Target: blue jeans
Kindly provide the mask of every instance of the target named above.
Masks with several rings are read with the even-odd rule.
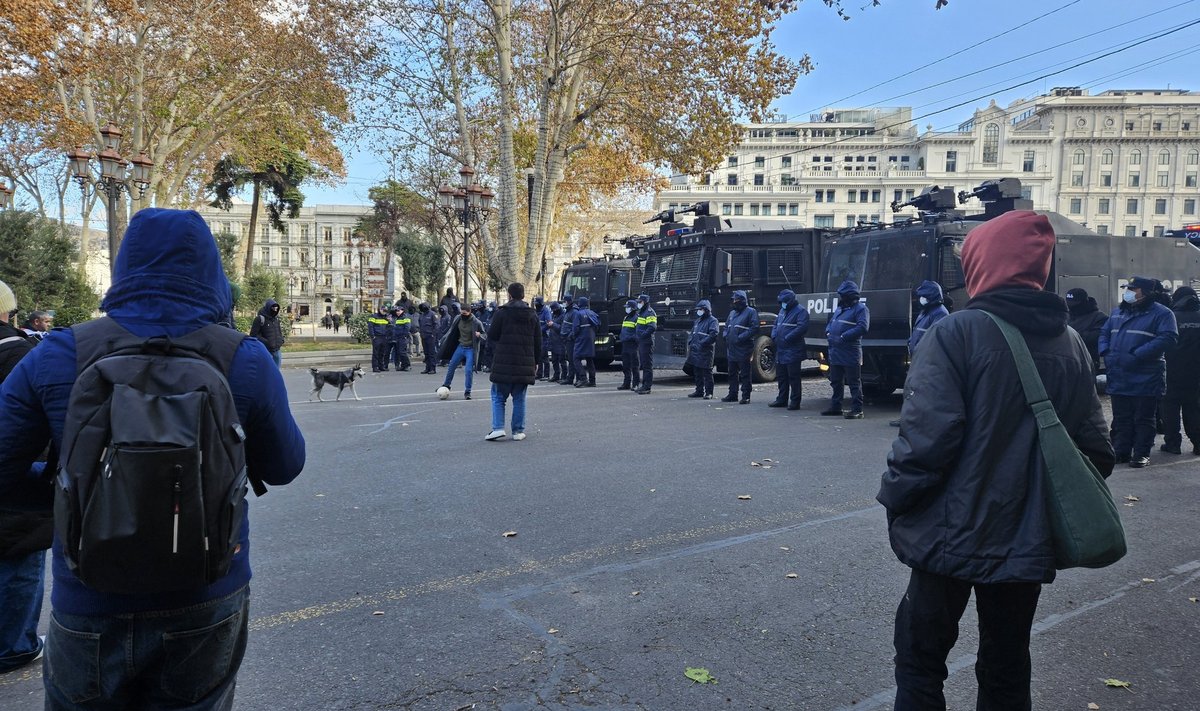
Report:
[[[465,361],[465,392],[470,392],[472,387],[475,357],[475,351],[473,347],[459,345],[454,352],[448,365],[448,370],[443,383],[445,387],[449,388],[452,382],[457,367]]]
[[[282,362],[281,350],[273,350],[275,351],[270,351],[270,353],[277,366],[277,367],[281,368]]]
[[[504,429],[505,411],[506,401],[511,395],[513,402],[513,407],[511,428],[513,434],[525,431],[525,407],[527,384],[492,383],[491,390],[492,412],[492,430]]]
[[[117,711],[125,709],[192,711],[228,710],[232,708],[236,678],[247,642],[249,589],[245,587],[225,597],[182,609],[96,617],[52,612],[44,664],[45,708],[49,711]]]
[[[29,555],[0,559],[0,673],[11,671],[28,664],[42,651],[42,643],[37,634],[37,627],[40,617],[44,593],[45,551],[39,551]]]

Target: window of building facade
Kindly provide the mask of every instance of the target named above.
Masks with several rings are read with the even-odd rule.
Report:
[[[796,180],[794,176],[790,174],[782,174],[780,178],[781,185],[787,186],[796,185]]]
[[[723,216],[728,216],[732,214],[732,203],[723,203],[721,207],[721,212]]]
[[[1000,131],[998,124],[989,124],[985,129],[984,133],[983,156],[983,163],[993,165],[998,162],[999,135]]]
[[[859,190],[859,202],[864,203],[868,202],[868,198],[869,190]]]
[[[735,203],[733,207],[734,207],[734,215],[737,216],[743,215],[743,203]]]
[[[1129,121],[1125,121],[1125,130],[1131,131],[1134,130],[1135,122],[1131,120],[1127,120]]]
[[[900,188],[893,191],[893,202],[900,203],[903,199],[903,192]]]
[[[778,203],[776,206],[776,216],[786,216],[786,203]]]
[[[1170,155],[1169,151],[1163,150],[1158,155],[1158,164],[1162,166],[1170,165]]]
[[[732,186],[736,186],[738,183],[738,177],[736,173],[728,173],[727,176],[727,185]]]
[[[1191,122],[1187,121],[1183,121],[1181,124],[1181,130],[1186,131],[1191,131]]]
[[[331,243],[333,236],[333,227],[327,226],[322,228],[322,233],[323,241],[327,243]]]
[[[851,189],[848,193],[848,203],[857,203],[857,199],[858,193]]]
[[[342,266],[352,266],[352,256],[351,252],[347,250],[342,255]]]
[[[1131,173],[1128,177],[1128,183],[1129,187],[1140,187],[1140,173]]]
[[[756,186],[760,186],[764,185],[764,175],[760,173],[753,176],[753,184]]]
[[[1082,198],[1072,198],[1070,201],[1070,214],[1080,214],[1082,211]]]
[[[299,284],[299,289],[301,293],[308,291],[308,285],[309,283],[307,278],[301,278]]]
[[[832,189],[826,190],[826,198],[827,202],[831,203],[835,202],[836,191]]]
[[[1097,233],[1101,235],[1105,235],[1109,234],[1109,225],[1099,225],[1096,229]]]
[[[309,225],[301,225],[300,230],[300,236],[301,242],[307,242],[309,235]]]
[[[1169,174],[1165,172],[1161,172],[1156,175],[1156,187],[1168,187],[1169,183]]]
[[[814,198],[815,202],[820,203],[824,203],[824,190],[816,190],[814,193]]]
[[[1022,168],[1023,172],[1033,172],[1034,168],[1036,153],[1032,150],[1025,150],[1023,156],[1023,164]]]
[[[1110,207],[1111,203],[1109,198],[1099,198],[1097,204],[1097,210],[1099,214],[1104,215],[1110,214]]]
[[[1112,172],[1102,172],[1100,175],[1100,185],[1103,187],[1112,187]]]
[[[1032,191],[1032,187],[1025,186],[1027,187],[1022,187],[1022,199],[1029,200],[1033,199]]]
[[[820,229],[822,228],[827,229],[832,229],[834,226],[834,215],[818,215],[814,217],[814,227]]]
[[[332,288],[332,275],[323,275],[323,286],[326,288]]]
[[[285,243],[289,242],[289,225],[285,223],[283,226],[283,230],[279,232],[280,242]]]
[[[846,228],[852,228],[856,226],[855,217],[854,215],[846,215]]]
[[[812,159],[813,164],[814,163],[819,163],[821,162],[821,158],[820,156],[816,156],[814,155]]]
[[[312,266],[308,249],[302,249],[299,253],[300,265],[303,266]]]
[[[1187,154],[1186,163],[1188,165],[1197,165],[1200,161],[1200,151],[1192,150]]]
[[[1127,199],[1126,214],[1138,214],[1138,205],[1139,201],[1135,198]]]
[[[324,266],[328,267],[332,267],[333,263],[333,255],[332,251],[326,250],[323,254],[323,262]]]
[[[754,159],[754,167],[757,169],[761,169],[765,167],[765,156],[756,156]]]
[[[1155,131],[1161,131],[1163,126],[1162,121],[1154,121],[1152,124],[1152,129]]]
[[[342,289],[351,289],[351,278],[345,275],[342,279]]]
[[[1192,215],[1196,214],[1196,199],[1185,199],[1183,203],[1183,214],[1188,215]]]
[[[280,250],[280,265],[284,267],[290,266],[290,248],[285,247]]]
[[[781,166],[784,168],[792,168],[792,156],[783,156],[781,159]]]
[[[910,200],[914,198],[915,193],[914,189],[905,189],[905,200]]]
[[[1083,172],[1073,172],[1071,178],[1071,187],[1081,187],[1083,184]]]
[[[1074,165],[1085,165],[1085,153],[1082,149],[1078,149],[1074,151],[1072,161]]]
[[[1190,173],[1185,176],[1185,187],[1193,188],[1197,187],[1197,173]]]
[[[1165,227],[1160,225],[1153,227],[1153,236],[1157,238],[1163,237],[1165,232]]]
[[[261,266],[270,266],[270,247],[262,247],[260,251],[261,252],[260,261]]]
[[[1126,225],[1124,234],[1128,237],[1133,237],[1137,236],[1137,225]]]
[[[1130,153],[1130,161],[1129,161],[1131,165],[1141,165],[1141,155],[1140,151],[1135,150]]]
[[[1155,200],[1155,204],[1154,211],[1156,215],[1165,215],[1167,212],[1167,200],[1163,198],[1159,198]]]
[[[957,164],[957,151],[947,151],[945,161],[945,172],[956,172]]]
[[[351,239],[352,232],[352,228],[348,227],[343,227],[341,230],[341,238],[343,243],[349,243]]]
[[[749,214],[752,216],[757,216],[760,214],[759,209],[759,203],[751,203],[749,206]]]
[[[1102,154],[1102,158],[1101,163],[1104,165],[1110,165],[1113,163],[1113,159],[1114,155],[1112,150],[1108,149],[1105,149]]]
[[[262,224],[260,227],[260,239],[263,241],[269,241],[269,226],[266,224]]]
[[[727,160],[727,167],[732,168],[737,167],[738,163],[738,156],[729,156]]]
[[[881,190],[872,190],[871,193],[871,202],[875,203],[879,203],[881,200]]]

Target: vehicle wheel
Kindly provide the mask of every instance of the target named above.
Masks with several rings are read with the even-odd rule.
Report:
[[[776,381],[775,355],[773,342],[769,336],[760,336],[755,340],[752,357],[753,381],[759,383]]]

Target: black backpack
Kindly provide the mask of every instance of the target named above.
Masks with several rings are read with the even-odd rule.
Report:
[[[70,569],[86,586],[107,593],[140,594],[196,589],[215,582],[227,573],[238,542],[248,481],[242,430],[227,379],[235,352],[246,335],[213,324],[181,337],[138,338],[107,317],[72,327],[77,349],[77,377],[69,398],[55,496],[55,528]],[[260,496],[266,490],[258,480],[251,482]]]

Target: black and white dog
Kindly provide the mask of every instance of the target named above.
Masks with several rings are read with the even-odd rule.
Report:
[[[324,401],[321,397],[321,391],[325,385],[336,386],[339,390],[335,400],[339,400],[343,390],[349,387],[356,400],[362,400],[355,391],[354,380],[364,377],[361,365],[356,365],[352,368],[341,371],[323,371],[316,368],[309,368],[313,379],[313,388],[310,393],[309,402],[312,398],[312,395],[316,395],[319,401]]]

